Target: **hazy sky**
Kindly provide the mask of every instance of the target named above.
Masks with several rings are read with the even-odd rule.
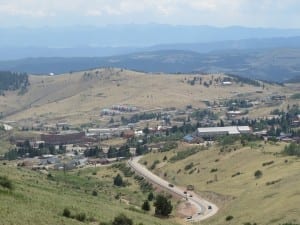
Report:
[[[148,23],[179,24],[192,25],[204,25],[225,26],[238,25],[256,27],[271,27],[294,28],[300,28],[300,0],[0,0],[0,26],[47,26],[90,25],[94,25],[98,26],[108,24]]]

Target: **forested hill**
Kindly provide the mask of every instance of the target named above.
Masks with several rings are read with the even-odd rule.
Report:
[[[30,58],[18,60],[4,61],[0,61],[0,70],[6,70],[20,72],[24,72],[36,74],[61,73],[67,73],[73,71],[84,71],[92,68],[109,67],[123,68],[140,71],[158,73],[156,72],[169,73],[189,73],[194,71],[208,73],[214,73],[218,72],[236,74],[245,77],[263,80],[279,82],[284,82],[295,77],[300,75],[300,68],[299,64],[300,56],[300,47],[293,49],[275,49],[253,50],[233,50],[214,52],[203,54],[191,51],[173,50],[153,51],[149,51],[118,56],[104,57],[52,58]]]
[[[15,73],[8,71],[0,71],[0,92],[3,96],[4,91],[11,90],[19,90],[20,88],[20,93],[26,90],[29,83],[28,74],[26,73]]]

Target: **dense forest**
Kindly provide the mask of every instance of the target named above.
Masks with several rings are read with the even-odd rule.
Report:
[[[4,95],[4,91],[13,90],[20,90],[19,93],[20,94],[24,93],[26,90],[29,83],[28,75],[25,73],[15,73],[8,71],[0,71],[0,94],[3,95]]]

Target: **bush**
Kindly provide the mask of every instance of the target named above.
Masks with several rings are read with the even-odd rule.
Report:
[[[274,163],[274,161],[268,161],[270,162],[266,162],[262,163],[263,168],[265,166],[266,166],[270,165]]]
[[[150,170],[154,170],[157,164],[161,163],[160,162],[159,160],[155,160],[152,165],[151,164]]]
[[[184,170],[188,170],[192,168],[194,165],[192,161],[191,163],[190,163],[184,167]]]
[[[0,176],[0,186],[4,187],[2,188],[8,188],[6,189],[12,190],[13,188],[12,182],[5,176]]]
[[[262,175],[262,171],[258,170],[256,171],[255,171],[254,175],[256,179],[257,177],[257,179],[261,177],[262,177],[263,173]]]
[[[218,171],[218,169],[217,168],[213,168],[213,170],[212,168],[210,172],[213,173]]]
[[[115,186],[119,186],[119,187],[124,185],[123,180],[120,174],[116,174],[118,175],[115,177],[113,182]]]
[[[150,192],[148,195],[148,201],[152,201],[154,199],[154,195],[153,192]]]
[[[76,213],[75,219],[79,221],[84,222],[86,219],[86,214],[84,213],[78,213],[77,215]]]
[[[129,218],[123,214],[118,215],[116,218],[115,216],[113,223],[112,221],[112,225],[133,225],[133,223],[132,219]]]
[[[66,207],[63,211],[63,216],[69,218],[71,217],[71,213],[69,209],[67,208]]]
[[[142,209],[145,211],[149,211],[150,209],[150,205],[148,201],[147,200],[143,202],[145,203],[142,204]]]
[[[281,181],[281,179],[277,179],[279,180],[270,181],[266,183],[267,186],[275,184]]]
[[[231,215],[230,215],[226,217],[226,221],[229,221],[233,219],[234,217]]]
[[[96,190],[93,190],[92,194],[93,196],[97,196],[98,194]]]

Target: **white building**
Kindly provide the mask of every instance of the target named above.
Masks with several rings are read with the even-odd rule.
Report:
[[[208,137],[226,135],[236,135],[240,134],[251,133],[251,128],[248,126],[227,126],[225,127],[212,127],[198,128],[197,131],[197,135],[201,137]]]

